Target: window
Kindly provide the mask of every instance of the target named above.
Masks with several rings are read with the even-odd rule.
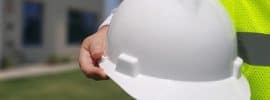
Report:
[[[34,46],[41,45],[42,43],[42,28],[43,22],[42,24],[43,14],[43,7],[42,5],[38,3],[28,2],[24,2],[23,7],[23,37],[22,35],[23,45],[26,46]]]
[[[91,12],[87,12],[75,10],[70,10],[68,13],[68,17],[69,21],[68,26],[68,43],[71,44],[79,44],[86,36],[90,35],[95,32],[96,32],[98,25],[98,21],[97,14]]]

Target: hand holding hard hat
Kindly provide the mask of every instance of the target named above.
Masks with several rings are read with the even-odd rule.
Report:
[[[227,14],[220,4],[215,0],[125,0],[114,14],[110,27],[108,35],[108,51],[101,61],[100,66],[104,69],[105,73],[130,95],[139,100],[227,100],[250,100],[250,92],[248,83],[244,76],[240,74],[242,59],[237,57],[237,45],[236,36],[231,22]]]
[[[108,78],[104,71],[100,68],[99,67],[97,63],[99,62],[101,58],[104,53],[107,46],[106,47],[107,43],[106,40],[107,36],[108,26],[103,26],[105,27],[100,28],[100,30],[96,33],[91,36],[87,37],[83,42],[80,50],[79,61],[80,66],[82,70],[85,74],[87,77],[92,78],[96,80],[101,80],[108,79]]]

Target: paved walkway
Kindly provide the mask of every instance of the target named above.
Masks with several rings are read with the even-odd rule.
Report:
[[[30,65],[26,67],[18,67],[20,68],[6,70],[0,71],[0,80],[9,80],[19,78],[30,77],[43,75],[52,74],[63,72],[75,70],[79,68],[77,63],[70,63],[68,64],[54,65],[38,64],[34,65]]]

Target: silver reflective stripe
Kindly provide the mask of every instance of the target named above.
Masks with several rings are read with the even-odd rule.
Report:
[[[240,57],[242,57],[246,63],[254,65],[269,66],[270,66],[270,35],[260,33],[242,32],[238,32],[238,41],[239,53]]]

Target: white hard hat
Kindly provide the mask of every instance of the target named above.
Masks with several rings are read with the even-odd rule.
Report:
[[[115,13],[108,34],[108,41],[109,45],[107,54],[100,63],[100,65],[108,75],[113,80],[130,95],[136,99],[143,100],[250,100],[250,92],[247,80],[241,75],[240,70],[242,63],[242,59],[237,57],[237,39],[231,22],[227,14],[217,0],[125,0],[120,6]]]

